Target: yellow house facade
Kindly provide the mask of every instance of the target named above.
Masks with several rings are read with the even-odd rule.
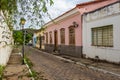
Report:
[[[44,30],[40,29],[38,31],[37,29],[34,33],[33,38],[33,46],[39,49],[45,50],[43,49],[45,49],[44,44],[44,35],[43,37],[44,33]]]

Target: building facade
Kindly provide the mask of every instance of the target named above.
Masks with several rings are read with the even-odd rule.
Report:
[[[44,30],[43,30],[39,29],[41,30],[37,30],[34,32],[33,39],[33,46],[39,49],[44,50],[45,49],[44,46],[44,38],[43,33],[44,35]]]
[[[82,14],[96,9],[102,7],[106,5],[114,2],[118,0],[95,0],[97,1],[92,1],[84,3],[79,4],[74,8],[60,16],[44,25],[46,27],[44,37],[45,35],[45,50],[48,52],[58,52],[59,54],[63,54],[77,57],[81,57],[83,56],[82,53],[82,45],[83,47],[82,42]]]
[[[86,58],[90,58],[104,60],[117,63],[120,63],[120,36],[119,38],[120,30],[120,26],[119,28],[120,22],[120,2],[119,0],[116,2],[111,4],[98,9],[91,12],[87,13],[83,15],[83,54],[84,54]]]
[[[81,18],[79,11],[75,8],[73,9],[60,17],[59,18],[54,21],[56,22],[51,22],[45,25],[46,26],[45,33],[45,50],[49,52],[57,52],[61,54],[65,54],[73,56],[80,56],[81,54],[82,49],[82,45],[81,41],[82,43],[81,39],[82,40],[80,36],[81,34],[81,22],[80,18]]]
[[[0,65],[6,65],[9,59],[12,49],[13,38],[12,35],[12,31],[10,31],[9,27],[8,27],[3,18],[4,16],[1,10],[0,13]]]

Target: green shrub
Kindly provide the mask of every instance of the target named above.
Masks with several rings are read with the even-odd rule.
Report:
[[[25,56],[24,58],[24,62],[31,68],[32,68],[33,64],[30,60],[30,59]]]

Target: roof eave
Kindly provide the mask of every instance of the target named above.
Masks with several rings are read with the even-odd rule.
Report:
[[[77,7],[74,7],[74,8],[66,12],[54,19],[45,24],[44,27],[46,27],[52,24],[56,24],[55,23],[68,17],[71,15],[72,15],[80,11],[77,10]]]

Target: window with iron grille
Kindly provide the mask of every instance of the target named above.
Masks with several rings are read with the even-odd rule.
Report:
[[[113,47],[113,25],[108,25],[106,26],[94,28],[92,28],[92,45],[94,46],[98,46],[109,47]]]
[[[65,44],[65,30],[66,29],[62,28],[60,30],[61,42],[61,44]]]
[[[74,45],[75,43],[75,30],[73,26],[70,26],[69,29],[69,43],[70,45]]]
[[[50,30],[49,34],[49,38],[51,44],[52,42],[52,32]]]
[[[46,43],[48,43],[48,33],[46,33]]]

